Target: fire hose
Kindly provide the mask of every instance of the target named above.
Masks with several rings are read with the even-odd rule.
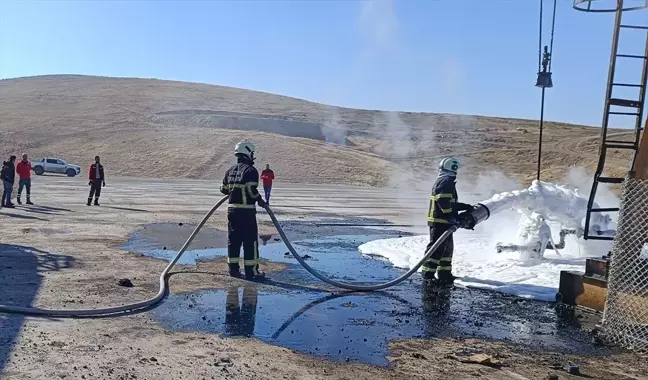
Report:
[[[216,203],[203,218],[180,249],[177,254],[162,272],[159,278],[159,290],[155,296],[146,300],[120,306],[104,308],[67,310],[63,309],[51,309],[5,305],[0,304],[0,313],[29,315],[62,318],[83,318],[117,316],[152,307],[159,303],[164,298],[168,291],[168,279],[170,272],[185,252],[198,233],[213,214],[229,197],[225,196]],[[489,218],[491,213],[486,206],[479,204],[471,211],[460,214],[456,225],[452,225],[426,252],[418,263],[402,275],[388,282],[376,284],[356,284],[336,281],[325,276],[307,264],[302,257],[298,254],[286,235],[270,207],[265,208],[278,232],[291,253],[304,268],[315,277],[330,285],[348,290],[365,292],[384,289],[394,286],[407,279],[419,269],[433,254],[440,245],[454,232],[460,227],[471,229],[477,224]]]

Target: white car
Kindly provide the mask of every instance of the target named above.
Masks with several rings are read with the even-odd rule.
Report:
[[[80,174],[80,167],[76,165],[68,164],[63,160],[56,158],[46,157],[38,161],[32,162],[32,169],[36,175],[41,175],[45,173],[54,173],[65,174],[70,177],[74,177]]]

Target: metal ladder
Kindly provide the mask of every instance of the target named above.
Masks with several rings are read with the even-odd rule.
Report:
[[[630,171],[634,170],[635,161],[642,130],[642,126],[648,74],[648,25],[628,25],[622,24],[622,16],[626,11],[618,9],[616,13],[606,94],[600,141],[599,158],[588,203],[585,225],[584,238],[595,240],[613,240],[612,236],[593,235],[589,233],[592,213],[619,212],[619,207],[593,208],[599,183],[620,184],[624,182],[624,178],[608,177],[602,176],[604,169],[608,149],[628,149],[633,151],[629,169]],[[635,118],[634,127],[634,141],[608,140],[608,127],[611,115],[625,115]],[[646,31],[646,40],[644,52],[640,55],[630,54],[618,54],[620,32],[625,29],[636,29],[640,33]],[[640,83],[615,83],[615,72],[618,59],[644,60]],[[639,88],[639,99],[625,99],[613,97],[613,90],[620,87]]]

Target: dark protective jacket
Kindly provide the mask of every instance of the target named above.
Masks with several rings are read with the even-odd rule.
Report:
[[[244,157],[237,160],[237,164],[229,168],[225,173],[223,182],[220,188],[221,193],[229,196],[229,202],[228,207],[230,210],[235,209],[248,209],[256,212],[256,203],[262,198],[257,190],[259,178],[259,174],[252,161]]]
[[[10,183],[14,183],[15,179],[15,167],[13,162],[9,161],[4,161],[3,164],[2,170],[0,174],[0,175],[3,178],[1,179]]]
[[[432,226],[438,224],[449,225],[455,223],[459,211],[471,210],[473,206],[463,203],[459,203],[455,183],[457,177],[445,172],[441,172],[434,185],[432,193],[430,197],[428,215],[428,225]]]
[[[100,164],[94,163],[90,165],[89,170],[89,180],[94,181],[100,181],[98,180],[104,181],[105,179],[104,173],[104,169],[102,164]],[[96,178],[96,166],[99,165],[99,174],[100,178]]]

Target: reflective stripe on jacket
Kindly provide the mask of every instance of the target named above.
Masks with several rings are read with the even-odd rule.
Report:
[[[225,174],[220,190],[223,194],[229,196],[229,200],[228,208],[250,209],[256,211],[256,203],[261,197],[257,189],[259,178],[259,173],[249,160],[240,160],[237,164],[228,169]]]
[[[437,179],[434,185],[432,193],[430,197],[428,215],[428,225],[437,223],[442,224],[450,224],[452,219],[456,219],[458,211],[456,205],[458,198],[455,185],[456,177],[454,176],[442,173]]]

